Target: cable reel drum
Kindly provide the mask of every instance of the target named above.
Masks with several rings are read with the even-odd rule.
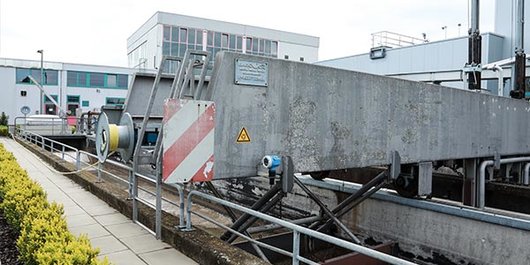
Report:
[[[130,160],[134,150],[134,126],[131,115],[128,113],[123,114],[118,125],[109,123],[108,117],[105,113],[101,113],[99,117],[96,132],[96,149],[99,162],[105,162],[110,153],[117,152],[122,160],[126,162],[126,161]]]

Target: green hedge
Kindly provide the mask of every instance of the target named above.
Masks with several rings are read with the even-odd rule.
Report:
[[[0,136],[9,136],[9,133],[8,126],[0,125]]]
[[[19,259],[26,264],[68,264],[81,265],[108,264],[107,260],[100,261],[96,258],[100,250],[92,248],[88,239],[85,235],[78,237],[73,236],[67,229],[67,224],[63,216],[63,209],[62,205],[47,202],[46,194],[38,184],[30,179],[25,171],[17,163],[15,157],[0,144],[0,206],[9,224],[21,233],[16,243],[20,254]]]

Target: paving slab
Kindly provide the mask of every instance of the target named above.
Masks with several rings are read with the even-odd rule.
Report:
[[[118,238],[123,238],[135,236],[140,235],[148,234],[148,232],[144,229],[138,225],[135,224],[131,222],[127,223],[111,225],[109,225],[106,227],[110,233],[117,237]]]
[[[110,232],[103,227],[102,225],[98,224],[89,224],[91,225],[78,226],[69,228],[70,232],[75,235],[78,236],[82,234],[86,234],[90,240],[96,238],[110,235]],[[67,217],[67,221],[68,223],[68,219]]]
[[[152,265],[171,265],[175,264],[184,265],[188,265],[197,264],[196,262],[185,256],[181,253],[168,249],[163,250],[155,251],[148,253],[140,254],[140,256],[147,264]],[[174,262],[177,261],[179,262]]]
[[[94,217],[97,221],[99,223],[103,225],[112,225],[117,224],[128,223],[132,221],[120,213],[109,213],[111,214],[99,215]]]
[[[97,216],[111,214],[115,213],[119,213],[118,211],[113,208],[109,206],[105,203],[104,205],[92,206],[90,206],[84,207],[84,210],[92,216]]]
[[[98,246],[100,250],[100,255],[104,255],[123,251],[128,249],[128,247],[121,242],[116,238],[113,236],[109,235],[109,236],[100,237],[96,238],[90,240],[93,246]]]
[[[124,250],[126,251],[117,252],[105,255],[114,265],[145,265],[148,264],[144,262],[140,257],[130,250]],[[177,261],[174,261],[173,265],[174,264],[181,264]]]
[[[95,219],[85,212],[77,215],[69,216],[67,217],[68,223],[68,227],[70,228],[80,226],[88,225],[97,223]]]
[[[148,234],[149,235],[142,235],[129,237],[121,239],[121,241],[136,253],[142,254],[143,253],[151,252],[159,250],[168,249],[173,248],[167,244],[155,239],[152,235]]]

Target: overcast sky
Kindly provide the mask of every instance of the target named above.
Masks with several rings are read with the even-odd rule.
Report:
[[[40,59],[37,49],[45,49],[45,61],[53,61],[120,66],[127,66],[126,39],[149,18],[157,11],[163,11],[301,33],[320,37],[319,60],[322,60],[368,52],[371,47],[371,33],[386,30],[421,38],[423,32],[430,41],[445,39],[445,34],[441,27],[447,26],[447,37],[457,37],[459,32],[457,24],[461,23],[460,35],[467,35],[468,21],[468,0],[400,0],[338,1],[334,0],[320,1],[299,1],[277,0],[258,1],[238,0],[234,1],[210,0],[195,1],[161,0],[94,0],[86,1],[64,0],[0,0],[0,58]],[[481,32],[494,31],[494,0],[481,0]]]

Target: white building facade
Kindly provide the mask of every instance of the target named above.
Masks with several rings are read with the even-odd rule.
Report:
[[[38,87],[26,78],[29,74],[39,82],[44,84],[44,89],[60,106],[68,115],[75,115],[76,108],[81,108],[83,112],[92,111],[99,111],[102,105],[123,105],[127,92],[133,69],[117,67],[77,64],[53,62],[43,62],[44,82],[40,82],[41,78],[40,61],[9,59],[0,58],[0,88],[2,92],[0,99],[0,112],[5,112],[9,117],[9,123],[14,125],[14,119],[25,115],[20,110],[24,107],[28,107],[31,112],[27,115],[38,114],[51,114],[58,115],[60,111],[45,94],[41,99],[41,93]]]
[[[162,12],[157,12],[135,32],[127,39],[127,50],[129,67],[134,68],[157,69],[163,55],[180,56],[182,57],[187,49],[209,51],[213,59],[218,51],[225,50],[290,60],[301,61],[312,63],[318,61],[319,38],[312,36],[239,24]]]

